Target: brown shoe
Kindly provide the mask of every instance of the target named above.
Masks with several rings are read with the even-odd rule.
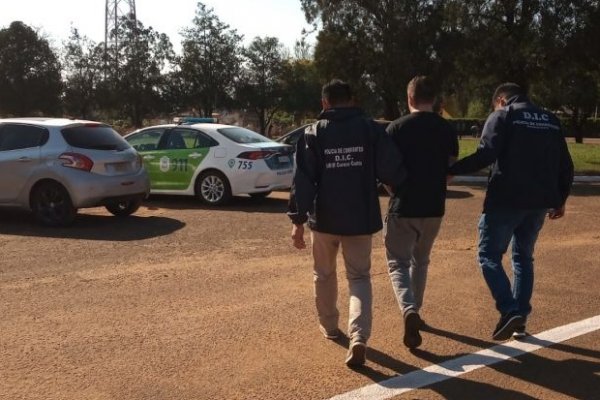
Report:
[[[422,338],[419,331],[421,328],[423,323],[419,315],[416,311],[410,310],[404,315],[404,335],[403,342],[406,347],[410,349],[414,349],[418,347],[422,344]]]
[[[365,342],[361,339],[353,339],[350,345],[345,362],[348,367],[358,367],[364,365],[366,361],[366,351],[367,347]]]
[[[332,330],[328,330],[321,325],[319,325],[319,329],[320,331],[326,339],[333,340],[339,339],[342,335],[342,333],[340,329],[336,328]]]

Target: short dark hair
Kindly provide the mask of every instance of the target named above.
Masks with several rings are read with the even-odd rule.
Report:
[[[322,89],[322,98],[327,100],[331,105],[336,105],[344,103],[349,102],[353,99],[353,93],[350,85],[347,83],[339,79],[334,79],[324,85]]]
[[[495,91],[492,98],[492,106],[495,102],[498,97],[504,97],[505,99],[509,99],[515,96],[524,95],[525,93],[524,89],[519,85],[515,83],[510,82],[506,82],[498,86]]]
[[[408,96],[413,98],[415,103],[419,104],[422,103],[434,103],[436,99],[438,93],[437,86],[430,77],[426,76],[416,76],[407,84],[407,92]]]

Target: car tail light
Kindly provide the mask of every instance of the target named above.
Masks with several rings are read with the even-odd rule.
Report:
[[[86,156],[78,153],[62,153],[58,158],[63,161],[62,165],[66,167],[87,171],[90,172],[94,164],[92,160]]]
[[[268,158],[278,153],[271,151],[251,151],[249,152],[244,152],[238,155],[237,158],[252,160],[256,160]]]

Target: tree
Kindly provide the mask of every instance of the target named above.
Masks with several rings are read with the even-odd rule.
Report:
[[[186,88],[186,100],[189,105],[193,106],[209,117],[215,109],[223,105],[232,96],[234,83],[240,72],[242,47],[240,46],[243,36],[237,34],[236,30],[221,22],[212,9],[207,8],[203,3],[198,3],[193,25],[183,30],[183,54],[179,63],[182,78]]]
[[[267,134],[267,129],[271,122],[276,111],[281,108],[283,90],[282,77],[284,70],[283,47],[277,38],[271,37],[261,38],[257,36],[244,51],[245,63],[236,89],[237,99],[243,106],[249,109],[257,116],[260,133]]]
[[[58,58],[49,45],[48,41],[40,36],[30,27],[19,21],[15,21],[7,28],[0,30],[0,112],[17,116],[22,116],[34,113],[57,114],[60,110],[61,78]]]
[[[308,59],[290,59],[285,62],[283,67],[282,80],[283,92],[281,105],[283,110],[293,115],[294,122],[297,126],[308,116],[315,118],[318,114],[321,108],[320,97],[321,99],[321,86],[317,69],[314,62]]]
[[[317,0],[300,0],[309,23],[319,19],[324,29],[318,34],[315,59],[320,70],[326,78],[339,77],[349,81],[363,93],[373,90],[383,101],[384,114],[389,120],[399,115],[398,104],[404,101],[406,85],[411,78],[418,74],[441,75],[442,61],[439,56],[442,51],[439,46],[448,43],[444,29],[444,2],[440,0],[336,0],[325,2]],[[451,56],[452,52],[446,52],[446,56]]]
[[[72,28],[71,35],[68,42],[63,44],[64,49],[63,60],[65,80],[64,87],[64,96],[63,100],[65,109],[69,114],[85,119],[89,119],[92,112],[97,106],[97,89],[103,78],[103,72],[104,62],[103,55],[104,47],[95,43],[84,36],[80,35],[77,29]]]
[[[145,28],[143,24],[130,16],[124,16],[116,32],[112,32],[111,35],[119,35],[118,48],[113,44],[108,50],[109,59],[114,61],[107,63],[107,76],[102,88],[104,104],[107,108],[116,107],[117,112],[121,113],[129,118],[134,126],[141,126],[144,117],[160,110],[162,105],[161,94],[165,81],[163,73],[170,61],[174,59],[173,47],[167,35],[156,32],[152,27]]]
[[[600,7],[598,1],[574,1],[546,0],[539,27],[539,47],[543,49],[544,65],[547,65],[533,85],[531,92],[541,103],[570,117],[568,127],[578,143],[582,143],[585,123],[595,110],[599,96],[598,89],[600,74],[600,68],[597,63],[600,59],[600,49],[596,46],[589,46],[589,40],[599,33],[597,25],[600,21]]]

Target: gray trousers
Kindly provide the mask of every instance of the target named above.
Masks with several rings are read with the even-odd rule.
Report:
[[[384,228],[384,238],[388,267],[388,271],[397,300],[403,315],[410,310],[419,312],[422,306],[431,251],[436,237],[439,231],[442,219],[441,217],[431,218],[410,218],[398,217],[388,215]]]
[[[348,334],[351,339],[360,338],[366,341],[371,336],[372,316],[372,289],[370,277],[372,240],[372,235],[344,236],[323,233],[312,231],[312,241],[314,264],[314,279],[315,299],[320,325],[328,331],[338,328],[339,313],[337,305],[338,286],[336,268],[336,259],[338,250],[341,245],[349,288],[349,311]]]

